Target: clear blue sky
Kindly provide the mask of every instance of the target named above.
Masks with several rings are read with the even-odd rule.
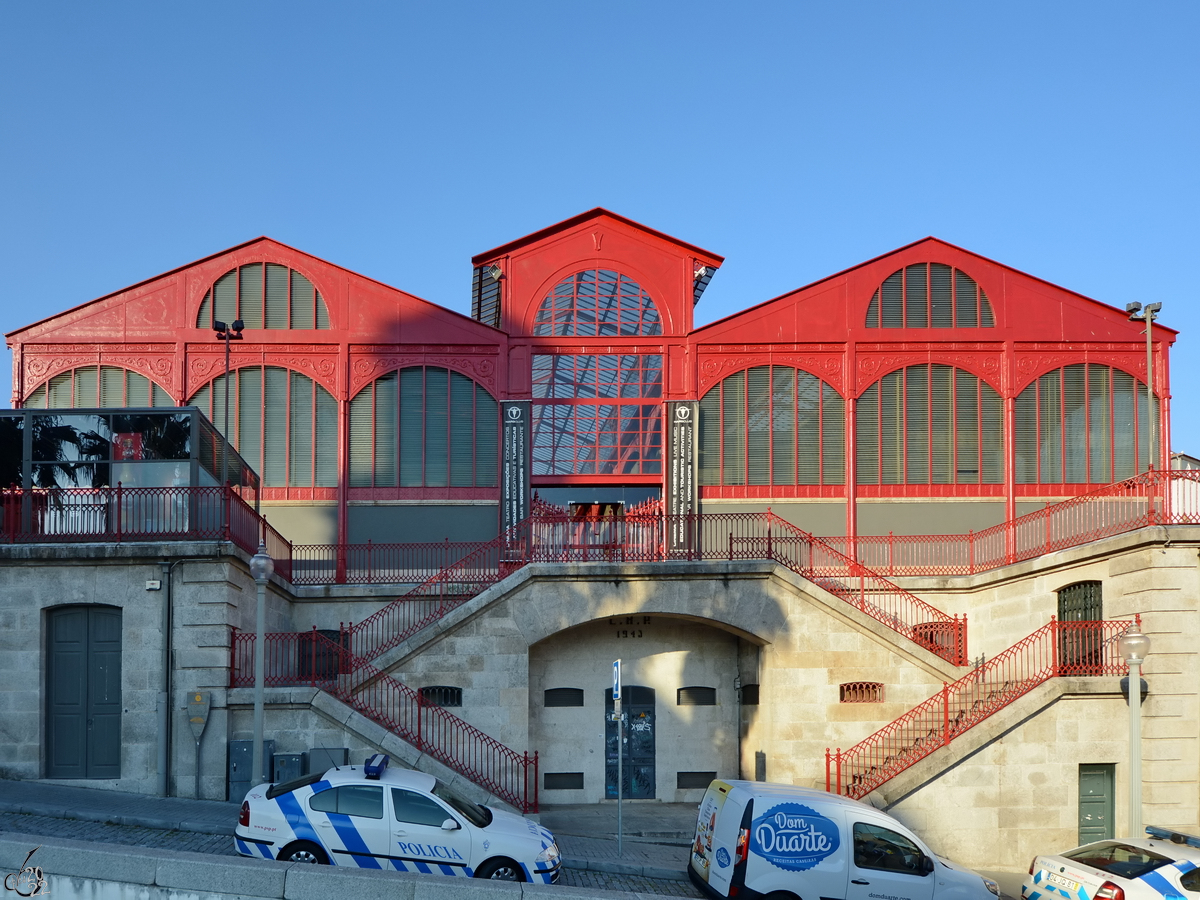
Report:
[[[705,3],[701,2],[315,3],[28,3],[0,4],[0,163],[4,172],[0,229],[0,330],[8,331],[263,233],[458,311],[469,311],[470,256],[599,204],[727,257],[697,311],[702,324],[931,233],[1107,303],[1163,301],[1162,322],[1183,332],[1173,352],[1174,449],[1200,454],[1197,251],[1200,4],[1081,2]],[[3,366],[0,394],[8,405],[11,366]]]

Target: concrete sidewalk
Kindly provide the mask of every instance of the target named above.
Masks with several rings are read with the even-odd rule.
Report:
[[[665,879],[685,879],[687,841],[694,826],[696,812],[693,804],[669,804],[650,801],[632,801],[622,804],[624,831],[623,852],[619,854],[616,836],[616,804],[545,807],[537,818],[556,835],[567,868]],[[69,786],[46,781],[0,781],[0,811],[159,829],[233,835],[241,803],[150,796],[95,788]]]

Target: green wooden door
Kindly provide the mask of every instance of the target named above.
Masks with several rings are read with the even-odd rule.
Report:
[[[1113,838],[1115,768],[1113,764],[1095,764],[1079,766],[1079,844]]]
[[[121,609],[83,606],[54,609],[49,616],[47,683],[46,774],[48,778],[84,778],[107,779],[120,777],[121,721]]]

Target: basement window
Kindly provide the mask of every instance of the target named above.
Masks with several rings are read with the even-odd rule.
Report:
[[[422,687],[419,692],[422,703],[429,706],[448,707],[462,707],[462,688],[450,686],[438,685]]]
[[[681,790],[692,789],[706,789],[716,777],[717,773],[714,771],[702,772],[677,772],[677,789]]]
[[[884,702],[884,687],[882,683],[868,682],[852,682],[840,684],[839,689],[839,703],[865,703]]]
[[[555,688],[544,690],[544,706],[548,708],[557,707],[584,707],[584,693],[582,689],[572,688]]]
[[[677,696],[677,706],[716,706],[716,688],[699,686],[690,686],[678,689]]]

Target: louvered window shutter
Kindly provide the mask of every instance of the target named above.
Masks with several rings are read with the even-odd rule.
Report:
[[[722,483],[728,485],[745,485],[746,445],[746,423],[745,372],[741,372],[725,378],[722,391],[723,417],[723,460]]]
[[[1063,447],[1061,369],[1042,376],[1038,383],[1038,403],[1039,421],[1038,430],[1040,449],[1040,483],[1063,483]]]
[[[974,280],[961,271],[955,271],[955,289],[956,323],[958,327],[978,327],[979,323],[978,308],[978,287]]]
[[[392,372],[375,381],[374,436],[374,482],[376,486],[397,486],[398,430],[399,401],[398,396],[398,372]]]
[[[211,385],[205,385],[198,390],[190,399],[186,405],[196,407],[207,417],[211,420]]]
[[[1138,430],[1135,412],[1134,379],[1127,373],[1114,369],[1112,374],[1113,390],[1114,480],[1121,480],[1137,475],[1135,449]]]
[[[879,424],[880,444],[880,484],[899,484],[904,482],[905,460],[904,430],[905,426],[904,407],[905,392],[903,370],[887,374],[880,382]]]
[[[980,382],[982,465],[982,482],[989,484],[1002,484],[1005,478],[1004,425],[1004,402],[998,393],[988,384]]]
[[[126,390],[125,406],[132,407],[150,407],[150,382],[145,376],[132,372],[125,372]]]
[[[322,386],[314,382],[316,426],[314,431],[315,487],[336,487],[338,480],[338,458],[339,436],[337,404],[332,395]]]
[[[270,329],[287,329],[289,325],[289,269],[284,266],[268,263],[266,267],[265,304],[265,328]]]
[[[924,484],[930,481],[930,410],[929,395],[930,366],[911,366],[902,372],[905,382],[905,405],[903,416],[905,439],[906,484]],[[905,477],[898,482],[905,483]]]
[[[1088,430],[1086,400],[1085,368],[1084,363],[1063,367],[1063,397],[1065,449],[1065,483],[1086,483],[1088,470]]]
[[[449,376],[450,388],[449,409],[450,445],[450,485],[456,487],[472,486],[474,482],[473,462],[474,452],[474,383],[459,372],[451,372]]]
[[[212,294],[211,290],[205,294],[199,309],[196,322],[197,328],[210,329],[212,324],[212,318],[211,299]]]
[[[1087,381],[1090,460],[1089,479],[1092,483],[1109,483],[1112,479],[1112,419],[1110,385],[1111,369],[1106,365],[1087,364]]]
[[[399,407],[400,412],[399,433],[400,485],[406,487],[414,487],[423,485],[424,425],[424,404],[426,398],[424,388],[424,368],[414,367],[401,370],[399,377],[400,394]]]
[[[224,414],[226,393],[225,388],[225,375],[221,374],[212,380],[212,411],[210,419],[220,433],[223,429],[225,424],[225,418]],[[231,379],[229,392],[230,402],[233,402],[235,395],[236,381],[238,374],[235,369],[230,375]],[[230,419],[231,427],[234,422],[231,409]]]
[[[448,485],[448,455],[447,451],[448,429],[447,411],[448,407],[448,370],[436,367],[426,367],[425,447],[425,486],[442,487]]]
[[[291,329],[315,329],[314,288],[311,282],[302,274],[293,270],[291,274]]]
[[[797,442],[797,483],[807,485],[820,484],[822,462],[820,455],[823,438],[821,431],[822,412],[820,407],[821,385],[819,379],[807,372],[797,372],[796,398],[797,416],[796,438]]]
[[[236,446],[239,453],[248,465],[256,472],[262,472],[263,446],[263,369],[259,367],[245,367],[237,370],[237,418],[238,424]]]
[[[283,486],[287,485],[288,415],[288,370],[271,366],[264,369],[264,424],[262,485],[267,486]]]
[[[1039,442],[1038,425],[1038,382],[1034,381],[1023,390],[1016,400],[1015,409],[1015,466],[1015,483],[1037,483],[1039,479],[1038,468],[1038,446]]]
[[[475,461],[475,485],[482,487],[494,487],[497,483],[499,414],[497,402],[482,387],[475,385],[476,404]]]
[[[771,411],[770,366],[757,366],[747,371],[747,430],[747,453],[748,485],[764,485],[770,483],[770,443]]]
[[[351,487],[372,487],[374,470],[373,457],[375,439],[373,434],[374,420],[374,397],[378,381],[365,386],[350,402],[349,445],[349,460],[350,468],[349,479]]]
[[[994,327],[994,318],[992,308],[985,292],[981,288],[978,291],[979,298],[980,326],[989,328]]]
[[[104,366],[76,370],[75,405],[80,407],[97,405],[107,408],[115,408],[125,406],[125,370],[116,367]],[[97,371],[99,371],[99,393],[97,401]]]
[[[290,396],[289,475],[288,483],[292,486],[313,486],[314,382],[299,373],[290,372]]]
[[[903,271],[899,271],[894,273],[886,279],[881,287],[881,298],[882,320],[884,328],[899,328],[904,326],[904,316],[903,312],[904,300]]]
[[[838,485],[845,483],[845,406],[843,398],[830,385],[821,383],[822,398],[820,431],[821,437],[822,468],[821,479],[823,484]]]
[[[905,271],[905,325],[909,328],[923,328],[928,326],[928,270],[926,265],[918,264],[907,267]]]
[[[1150,406],[1148,410],[1148,393],[1146,385],[1139,381],[1136,385],[1137,395],[1137,426],[1136,439],[1138,450],[1138,472],[1146,471],[1152,453],[1157,453],[1159,449],[1158,443],[1161,439],[1158,435],[1158,399],[1155,395],[1150,401]],[[1147,422],[1148,417],[1154,423],[1155,435],[1153,444],[1148,445],[1146,434]]]
[[[328,310],[323,298],[319,292],[315,293],[316,306],[316,329],[330,329]]]
[[[866,320],[866,327],[871,328],[875,328],[879,327],[880,290],[877,290],[873,295],[869,304]]]
[[[777,366],[771,368],[771,428],[772,484],[787,485],[796,484],[796,384],[798,374],[804,375],[791,367]]]
[[[931,365],[930,370],[930,482],[937,484],[952,484],[955,480],[953,382],[954,368],[943,365]]]
[[[238,318],[237,311],[237,287],[238,271],[235,269],[222,276],[215,284],[213,288],[214,301],[213,320],[223,322],[228,325]]]
[[[153,407],[170,407],[175,406],[174,401],[168,392],[156,383],[151,382],[151,393],[152,397],[151,402]]]
[[[240,271],[239,318],[243,320],[246,329],[263,329],[264,310],[263,305],[263,263],[255,263],[241,267]]]
[[[954,326],[954,317],[952,275],[952,268],[944,264],[932,263],[930,267],[930,293],[931,323],[933,328],[949,328]]]
[[[980,440],[979,379],[964,370],[955,370],[955,482],[962,484],[980,483]]]
[[[721,463],[720,457],[721,449],[721,396],[722,386],[719,382],[705,394],[699,405],[700,424],[699,439],[699,481],[701,485],[720,485]]]
[[[867,388],[856,401],[856,460],[857,482],[861,484],[878,484],[880,480],[880,385],[877,383]]]
[[[24,403],[23,408],[47,408],[47,387],[44,383],[28,395]]]

